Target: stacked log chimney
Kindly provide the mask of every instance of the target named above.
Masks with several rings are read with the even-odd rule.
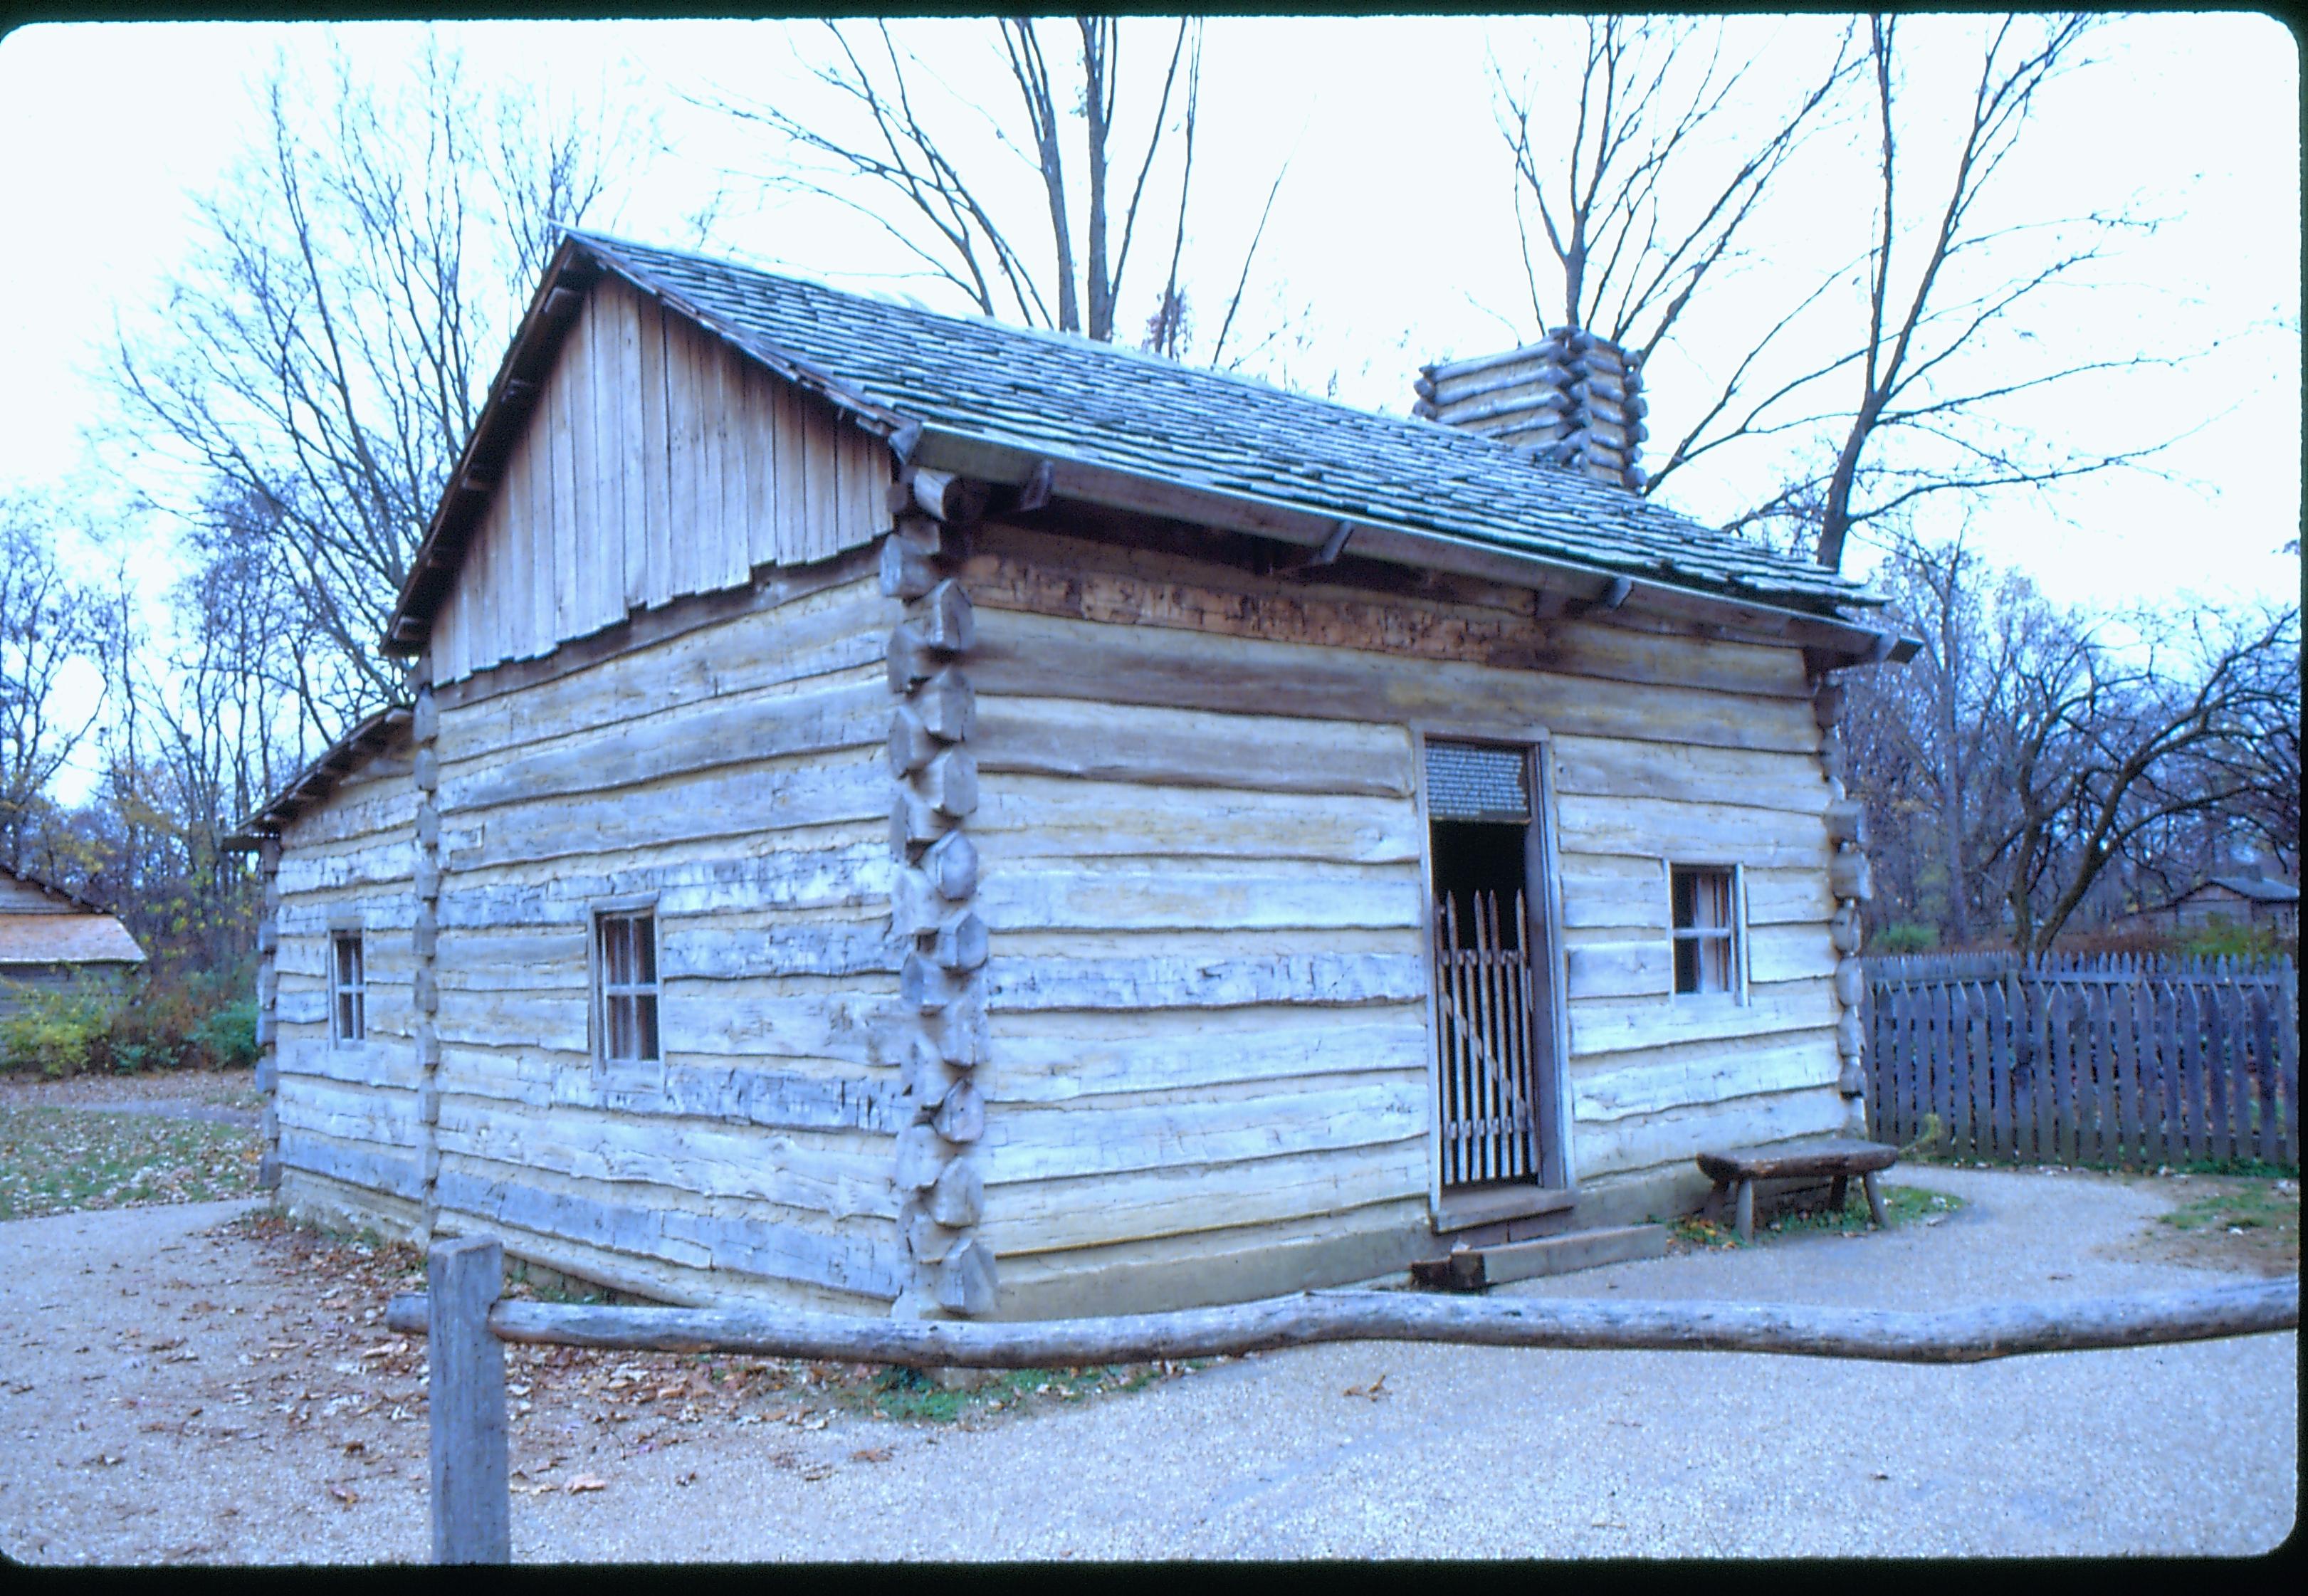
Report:
[[[1637,462],[1641,443],[1649,436],[1642,419],[1649,407],[1641,393],[1640,358],[1604,338],[1577,328],[1557,328],[1538,343],[1495,355],[1425,367],[1417,384],[1416,415],[1490,436],[1539,460],[1577,470],[1590,477],[1640,494],[1647,479]]]

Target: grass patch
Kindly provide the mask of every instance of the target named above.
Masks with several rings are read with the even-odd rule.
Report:
[[[1829,1209],[1822,1198],[1815,1210],[1799,1209],[1783,1212],[1756,1226],[1754,1245],[1761,1245],[1771,1237],[1810,1232],[1857,1236],[1873,1229],[1864,1195],[1855,1180],[1842,1210]],[[1964,1200],[1955,1195],[1918,1186],[1884,1184],[1881,1186],[1890,1229],[1936,1221],[1967,1205]],[[1730,1248],[1741,1246],[1733,1225],[1691,1215],[1677,1221],[1672,1229],[1675,1239],[1700,1247]]]
[[[1165,1364],[1103,1366],[1082,1368],[1032,1368],[989,1372],[984,1382],[969,1388],[947,1388],[921,1370],[900,1367],[888,1367],[850,1391],[854,1405],[882,1419],[942,1425],[954,1424],[976,1413],[1026,1408],[1058,1406],[1141,1389],[1155,1382],[1206,1367],[1210,1359],[1192,1359]]]
[[[41,1107],[0,1109],[0,1221],[76,1211],[112,1209],[244,1196],[256,1193],[259,1155],[255,1131],[213,1122]]]
[[[2298,1269],[2300,1239],[2300,1194],[2296,1179],[2249,1179],[2211,1176],[2182,1203],[2159,1218],[2164,1235],[2186,1255],[2202,1261],[2281,1272]]]

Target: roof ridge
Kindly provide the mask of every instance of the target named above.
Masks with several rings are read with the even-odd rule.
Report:
[[[1780,568],[1783,559],[1716,526],[1619,487],[1593,482],[1577,471],[1546,462],[1487,436],[1413,415],[1370,410],[1336,399],[1286,388],[1255,376],[1184,363],[1116,342],[1095,341],[1081,333],[1014,324],[981,312],[952,312],[873,297],[874,301],[898,314],[957,324],[1005,337],[1030,339],[1096,358],[1117,358],[1186,381],[1220,381],[1289,403],[1316,406],[1356,419],[1421,431],[1471,455],[1479,454],[1511,468],[1544,473],[1548,484],[1610,509],[1701,531],[1742,550],[1753,549],[1763,569]],[[650,255],[671,256],[722,272],[745,272],[840,298],[866,299],[869,296],[813,278],[688,249],[650,244],[571,227],[566,233],[586,243]]]

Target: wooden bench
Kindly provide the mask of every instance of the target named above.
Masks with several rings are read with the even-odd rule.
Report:
[[[1839,1212],[1847,1199],[1848,1178],[1856,1174],[1861,1178],[1873,1223],[1880,1228],[1888,1222],[1876,1180],[1877,1172],[1895,1165],[1899,1151],[1889,1145],[1857,1139],[1831,1138],[1699,1153],[1696,1160],[1701,1169],[1714,1181],[1718,1198],[1727,1186],[1735,1187],[1735,1228],[1741,1241],[1752,1241],[1753,1184],[1757,1179],[1832,1177],[1832,1206]]]

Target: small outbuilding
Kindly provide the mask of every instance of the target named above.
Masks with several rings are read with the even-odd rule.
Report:
[[[133,936],[115,916],[58,886],[22,871],[0,864],[0,1018],[17,1010],[29,992],[64,989],[92,981],[116,994],[146,956]]]
[[[1050,1316],[1219,1302],[1395,1272],[1462,1239],[1539,1237],[1688,1212],[1708,1191],[1692,1154],[1857,1126],[1863,817],[1841,789],[1833,674],[1911,654],[1861,584],[1688,522],[1635,492],[1641,375],[1619,350],[1579,333],[1426,372],[1416,417],[1381,416],[1083,340],[931,313],[697,256],[573,232],[550,263],[392,613],[386,646],[409,660],[409,704],[367,720],[247,822],[267,879],[259,988],[270,1169],[288,1205],[404,1232],[493,1232],[515,1257],[667,1301],[749,1297],[857,1313]]]

